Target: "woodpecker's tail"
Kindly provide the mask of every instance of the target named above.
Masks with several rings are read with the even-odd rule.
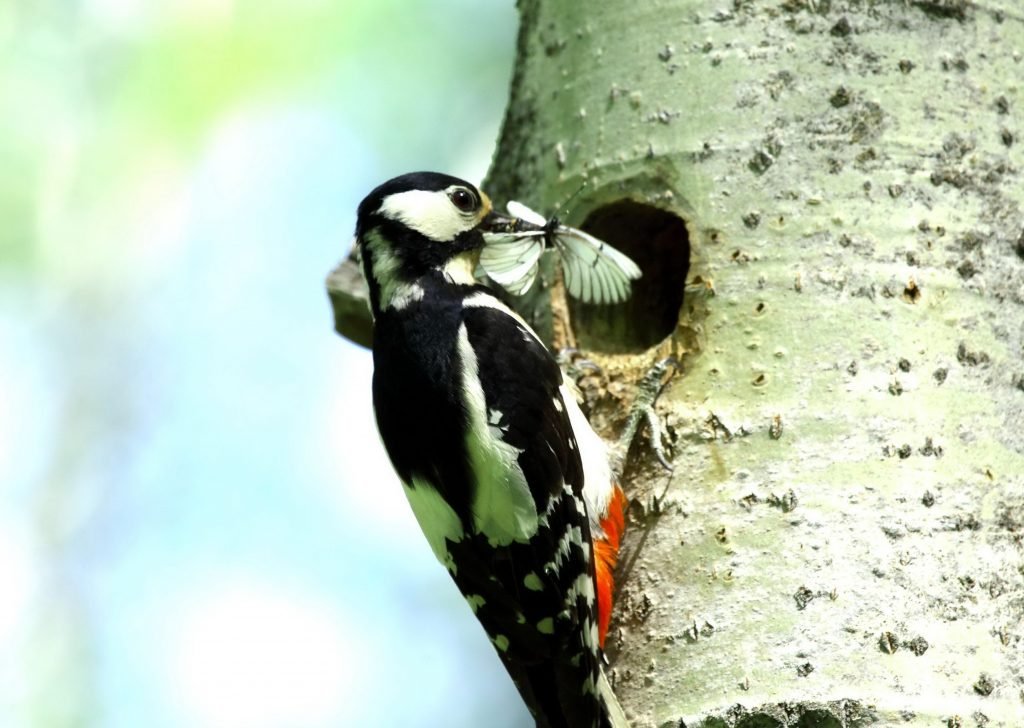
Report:
[[[600,728],[629,728],[629,723],[624,712],[619,703],[602,668],[598,683],[598,694],[604,709]]]

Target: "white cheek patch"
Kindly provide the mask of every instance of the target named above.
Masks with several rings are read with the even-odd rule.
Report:
[[[459,212],[449,199],[446,191],[411,190],[386,196],[377,212],[383,216],[399,222],[433,240],[442,241],[451,241],[459,234],[475,227],[478,222],[476,215],[466,215]]]

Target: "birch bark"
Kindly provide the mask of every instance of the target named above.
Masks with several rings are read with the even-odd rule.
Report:
[[[674,473],[669,479],[643,456],[635,458],[626,479],[633,505],[610,655],[616,691],[638,726],[1024,725],[1024,211],[1024,96],[1024,14],[1011,0],[823,0],[558,3],[522,0],[518,57],[504,129],[485,188],[498,202],[514,198],[604,235],[639,259],[645,270],[634,305],[608,311],[569,310],[574,337],[605,369],[598,395],[623,391],[647,362],[674,352],[684,365],[658,404],[674,443]],[[547,335],[565,342],[542,293],[520,306]]]

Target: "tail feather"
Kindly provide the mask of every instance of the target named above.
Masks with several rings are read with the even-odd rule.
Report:
[[[600,728],[629,728],[629,722],[614,693],[603,669],[601,669],[598,684],[598,693],[604,709]]]
[[[598,712],[595,716],[593,703],[580,699],[578,675],[569,680],[550,664],[527,667],[523,665],[512,665],[506,662],[510,674],[536,722],[537,728],[631,728],[629,723],[619,703],[603,670],[598,667],[597,690]]]

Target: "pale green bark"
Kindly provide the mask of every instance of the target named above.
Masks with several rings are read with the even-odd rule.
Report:
[[[626,197],[672,211],[686,221],[691,249],[689,277],[713,282],[714,294],[689,292],[674,339],[657,349],[689,352],[660,404],[675,439],[675,473],[655,515],[648,506],[666,485],[657,468],[643,467],[625,484],[634,502],[626,561],[643,546],[624,578],[610,650],[616,691],[638,726],[703,725],[929,725],[1024,725],[1024,361],[1023,123],[1024,22],[1017,2],[840,2],[825,0],[586,3],[523,1],[519,57],[506,124],[486,190],[499,202],[516,198],[546,212],[555,210],[587,180],[588,186],[569,203],[568,220],[577,224],[602,205]],[[524,307],[544,329],[542,301]],[[778,440],[768,434],[775,417],[782,426]]]

